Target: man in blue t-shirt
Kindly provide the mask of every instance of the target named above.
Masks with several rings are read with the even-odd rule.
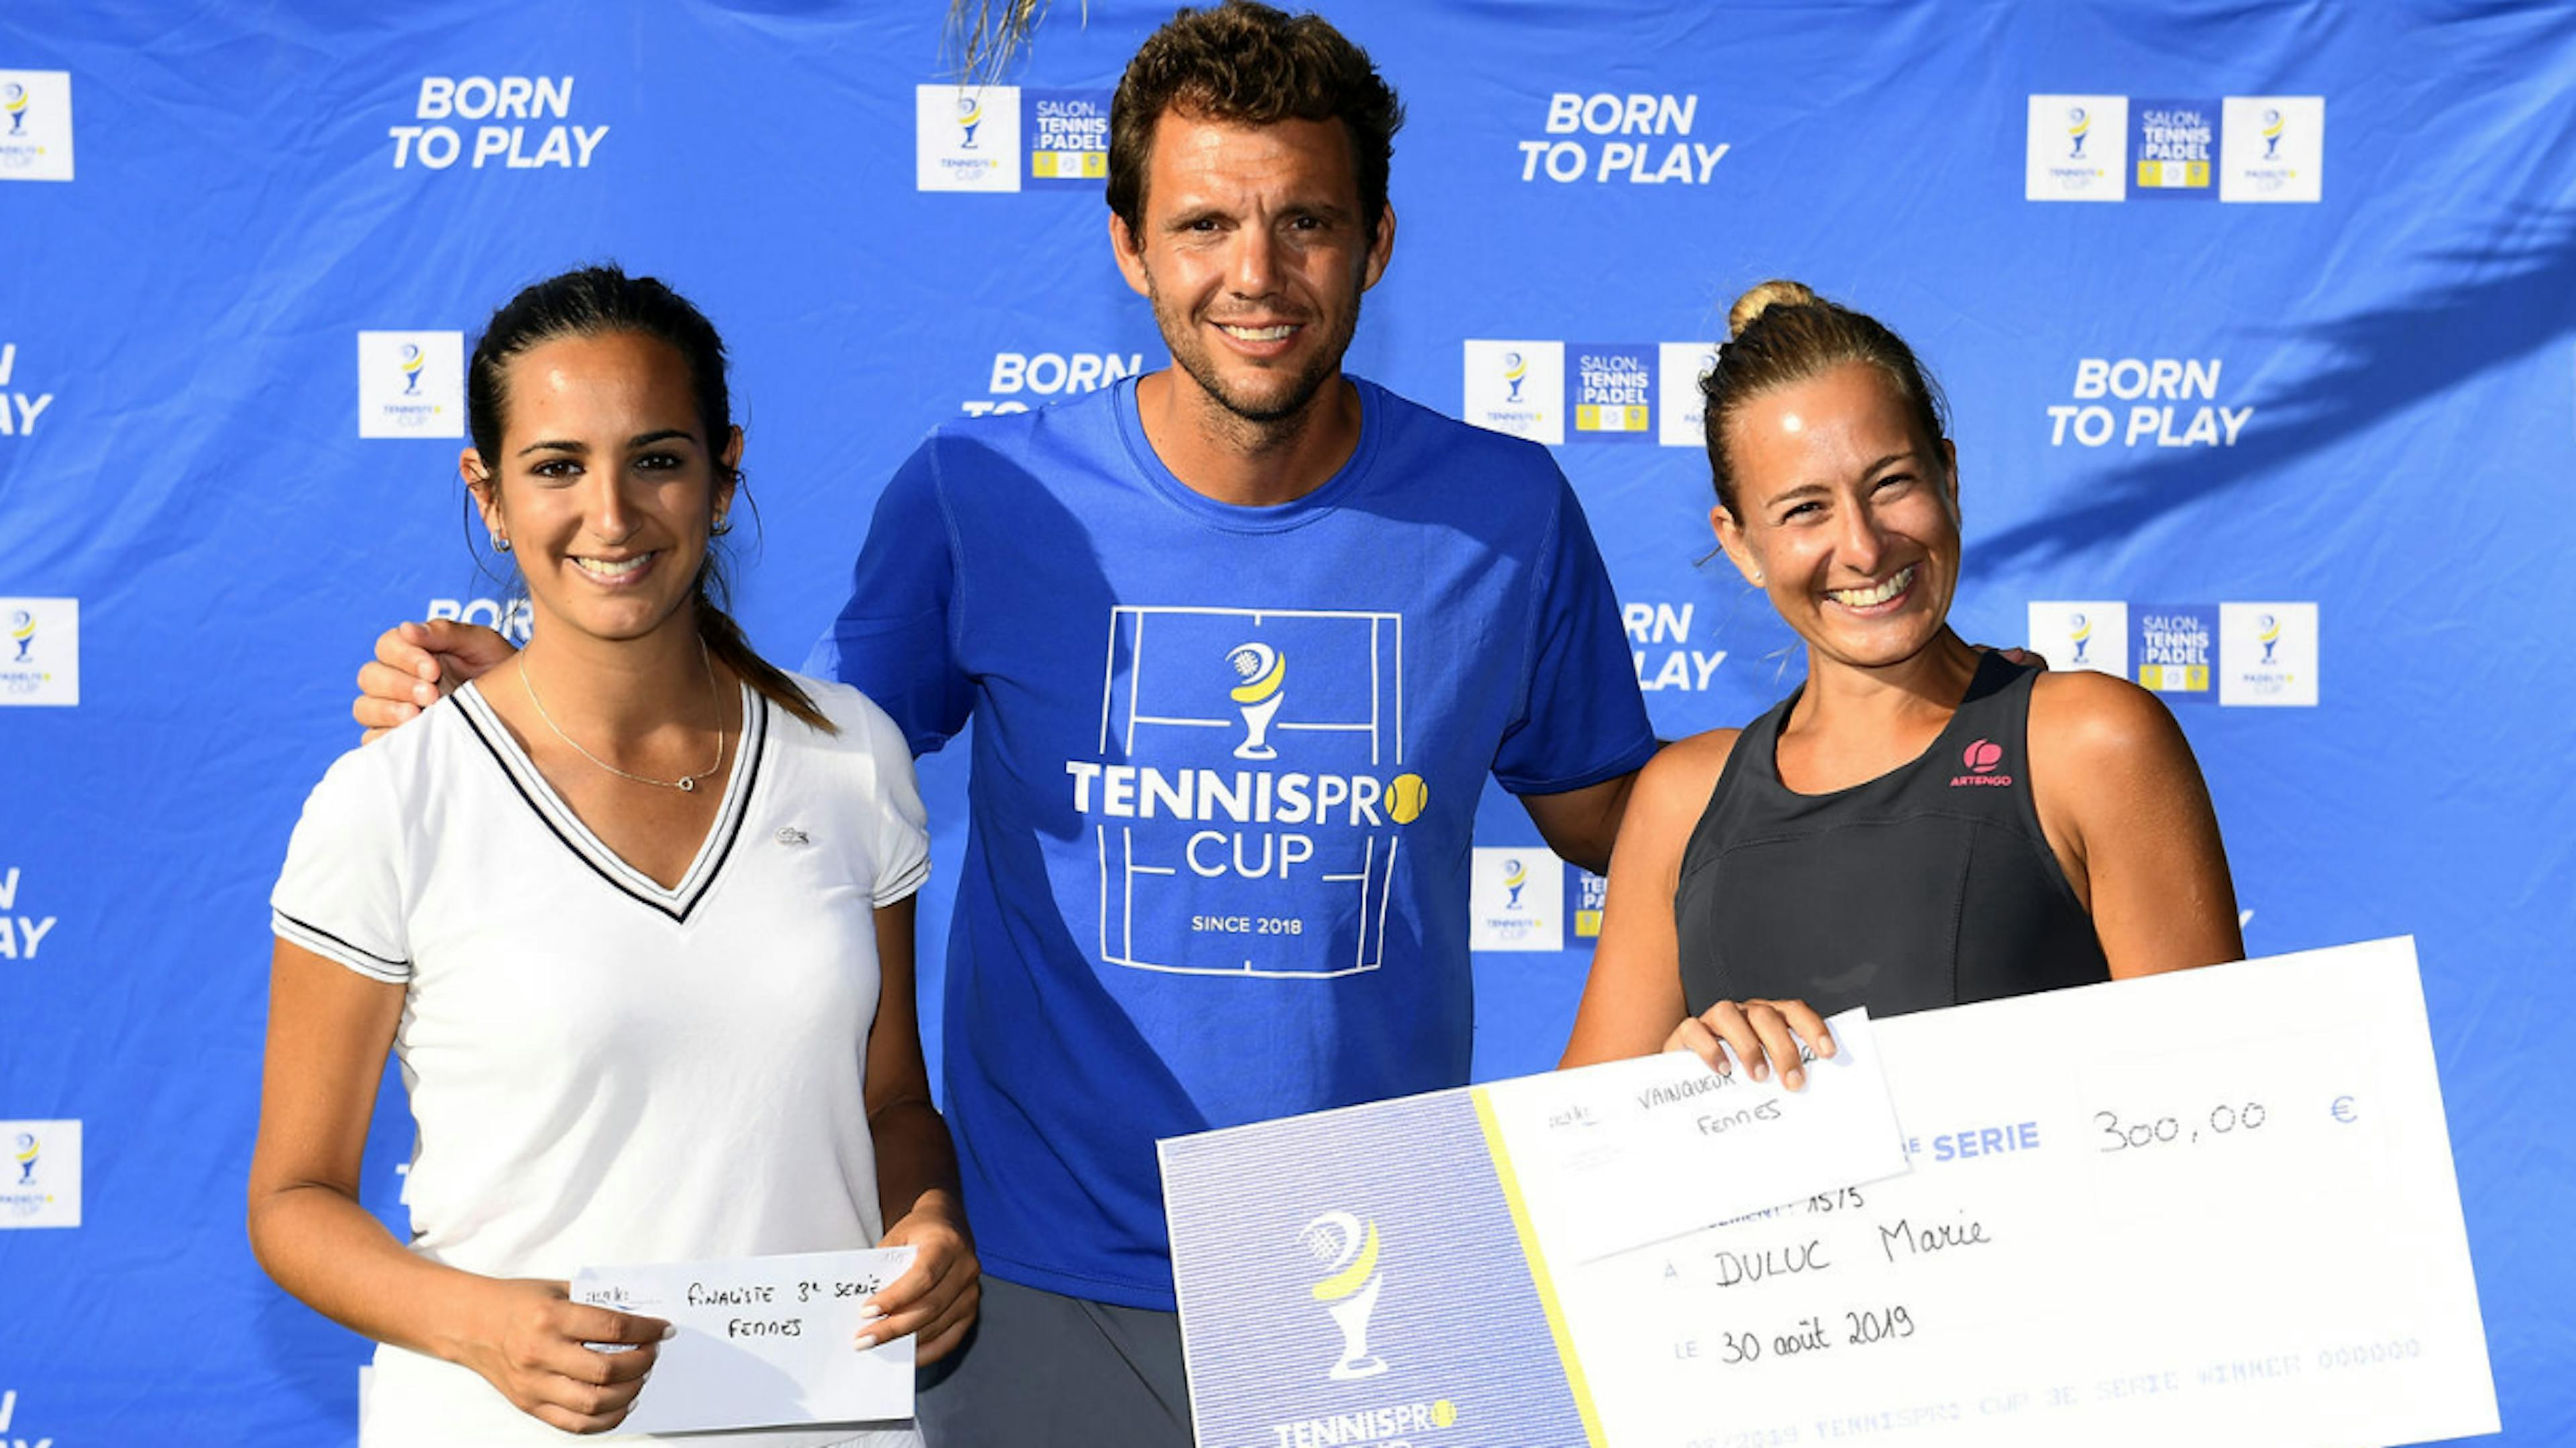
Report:
[[[946,960],[945,1097],[986,1280],[979,1327],[921,1409],[935,1445],[1189,1442],[1155,1141],[1169,1136],[1464,1083],[1472,1029],[1466,907],[1474,809],[1487,773],[1518,795],[1557,854],[1602,869],[1634,774],[1655,749],[1607,575],[1569,486],[1542,447],[1460,425],[1339,371],[1361,304],[1393,252],[1386,172],[1401,108],[1365,55],[1324,22],[1238,1],[1178,17],[1144,43],[1113,103],[1108,189],[1115,260],[1153,307],[1172,367],[1039,412],[959,421],[933,431],[884,491],[840,614],[809,667],[865,690],[925,753],[974,723],[967,853]],[[488,666],[499,641],[448,631],[380,644],[384,697],[408,697],[435,647],[462,673]],[[401,709],[361,704],[361,722],[393,723]]]

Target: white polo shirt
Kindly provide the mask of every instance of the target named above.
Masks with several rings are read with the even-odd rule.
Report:
[[[278,937],[408,992],[395,1043],[419,1133],[407,1185],[417,1253],[455,1268],[496,1277],[569,1278],[585,1266],[848,1249],[872,1245],[883,1231],[864,1099],[865,1047],[880,989],[872,912],[917,890],[928,871],[926,828],[907,746],[886,714],[846,685],[798,680],[841,733],[826,736],[744,689],[742,740],[711,832],[678,887],[666,889],[607,850],[557,796],[472,684],[383,740],[341,757],[308,799],[271,902]],[[519,1411],[471,1370],[380,1344],[362,1423],[364,1445],[638,1442],[568,1436]],[[853,1437],[851,1429],[687,1436],[690,1445],[916,1444],[905,1423]]]

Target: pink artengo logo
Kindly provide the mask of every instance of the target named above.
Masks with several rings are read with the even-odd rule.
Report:
[[[1980,737],[1966,747],[1962,755],[1962,762],[1970,772],[1956,777],[1950,783],[1952,787],[1981,786],[2011,786],[2014,781],[2010,775],[1995,773],[2003,759],[2003,747]]]

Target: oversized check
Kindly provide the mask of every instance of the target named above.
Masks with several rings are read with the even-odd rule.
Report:
[[[1580,1224],[1532,1215],[1527,1142],[1548,1124],[1512,1120],[1518,1082],[1166,1141],[1164,1171],[1196,1432],[1202,1448],[1541,1448],[1546,1445],[1688,1448],[1799,1444],[2390,1445],[2496,1431],[2497,1412],[2411,940],[2395,940],[1872,1022],[1910,1171],[1871,1183],[1770,1193],[1787,1207],[1596,1260]]]

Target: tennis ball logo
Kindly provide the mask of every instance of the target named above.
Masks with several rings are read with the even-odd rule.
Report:
[[[1980,774],[1990,773],[1999,766],[2003,755],[2001,747],[1981,737],[1969,745],[1963,752],[1963,762],[1970,771]]]
[[[1389,782],[1384,797],[1384,805],[1390,817],[1398,825],[1410,824],[1421,815],[1427,803],[1427,783],[1419,774],[1407,773],[1398,776]]]

